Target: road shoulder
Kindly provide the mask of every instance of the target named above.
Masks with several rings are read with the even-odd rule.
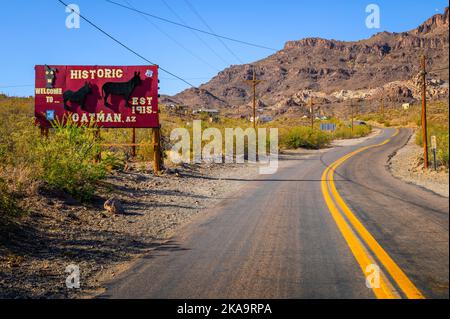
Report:
[[[389,170],[393,176],[407,183],[415,185],[423,188],[445,197],[449,198],[449,173],[448,169],[441,168],[436,172],[433,170],[425,171],[422,167],[422,155],[423,150],[415,144],[415,132],[410,137],[405,145],[391,156],[388,162],[388,166]]]

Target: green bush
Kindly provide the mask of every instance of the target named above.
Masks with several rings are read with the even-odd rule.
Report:
[[[331,144],[332,138],[330,134],[316,129],[314,130],[309,127],[294,127],[281,135],[280,140],[280,145],[287,148],[294,149],[301,148],[301,147],[309,149],[318,149],[323,148]]]
[[[91,199],[94,193],[96,182],[105,177],[108,170],[121,167],[124,160],[115,153],[105,152],[101,162],[95,163],[97,155],[100,151],[100,141],[93,135],[94,127],[79,127],[71,123],[66,126],[56,125],[51,131],[48,138],[42,138],[33,118],[33,99],[10,98],[4,99],[0,98],[0,116],[2,120],[0,124],[0,176],[3,186],[1,194],[2,200],[2,210],[13,209],[15,196],[26,196],[42,184],[65,191],[80,200],[85,201]]]
[[[96,160],[101,150],[100,142],[94,133],[94,129],[91,127],[78,126],[69,122],[64,125],[56,124],[48,138],[39,139],[34,150],[32,151],[32,155],[39,170],[38,177],[45,182],[51,187],[60,189],[83,201],[90,200],[94,193],[95,187],[95,183],[106,176],[108,166],[112,160],[109,155],[107,162],[101,161],[97,163]]]

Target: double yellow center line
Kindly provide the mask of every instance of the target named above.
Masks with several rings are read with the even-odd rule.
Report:
[[[334,181],[334,174],[337,168],[350,158],[368,149],[383,146],[390,142],[391,138],[397,136],[400,131],[396,130],[392,137],[379,144],[363,147],[355,151],[348,154],[335,162],[326,169],[323,174],[321,183],[323,195],[326,203],[333,218],[364,274],[367,275],[367,271],[371,266],[376,265],[375,256],[396,284],[403,292],[407,298],[414,299],[423,299],[424,297],[411,281],[369,232],[362,224],[348,206],[337,191]],[[371,287],[376,297],[380,299],[392,299],[401,297],[387,276],[381,271],[378,285]]]

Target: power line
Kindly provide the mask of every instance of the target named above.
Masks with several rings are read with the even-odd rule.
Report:
[[[215,33],[203,30],[183,24],[164,18],[145,12],[138,10],[110,0],[104,0],[110,3],[129,10],[134,11],[165,22],[185,28],[189,29],[212,36],[224,39],[226,40],[243,44],[250,46],[256,47],[272,51],[279,51],[276,49],[265,46],[244,41],[216,34]]]
[[[0,89],[9,88],[13,88],[28,87],[32,87],[35,85],[31,84],[25,84],[23,85],[12,85],[4,86],[0,86]]]
[[[111,35],[82,15],[78,12],[77,12],[73,10],[71,11],[77,14],[77,15],[96,29],[111,39],[118,44],[134,54],[143,60],[150,64],[155,65],[157,65],[156,64],[152,62],[126,45]],[[182,78],[167,70],[159,66],[159,70],[160,69],[164,72],[176,78],[192,87],[196,87],[195,86]],[[68,5],[61,0],[57,0],[66,7]]]
[[[215,33],[214,31],[209,25],[202,17],[192,4],[191,4],[189,0],[184,0],[190,9],[199,19],[208,29],[211,33]],[[223,45],[228,52],[232,55],[242,64],[243,64],[243,62],[227,45],[221,38],[217,37],[218,41]]]
[[[216,71],[220,71],[218,68],[212,65],[202,58],[186,47],[180,42],[173,37],[158,26],[154,23],[146,16],[142,14],[140,14],[143,18],[160,32],[163,34],[172,41],[191,55],[200,61]],[[129,1],[125,0],[126,3],[131,7],[135,8]]]
[[[192,30],[190,30],[198,39],[201,42],[217,57],[226,65],[227,65],[231,64],[227,62],[222,56],[218,54],[216,50],[215,50],[205,41],[198,35],[198,33]],[[183,18],[178,14],[177,13],[165,0],[161,0],[166,7],[176,16],[181,23],[186,24],[187,24]]]

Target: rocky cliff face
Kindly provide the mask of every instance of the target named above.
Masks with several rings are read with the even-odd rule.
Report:
[[[291,108],[303,107],[310,96],[314,96],[320,104],[335,104],[352,98],[378,99],[385,95],[386,100],[400,101],[417,99],[415,79],[419,71],[419,57],[424,53],[428,56],[428,69],[441,69],[449,66],[449,12],[448,7],[444,13],[433,16],[417,28],[408,32],[398,33],[381,32],[368,39],[354,42],[347,42],[317,38],[311,38],[287,42],[283,49],[267,58],[249,65],[232,66],[222,71],[209,82],[201,85],[199,89],[189,89],[174,96],[171,100],[190,107],[198,107],[203,106],[234,109],[242,108],[251,102],[251,90],[243,81],[250,78],[254,67],[259,79],[265,81],[257,87],[259,104],[276,113],[284,113]],[[435,84],[431,93],[440,96],[448,96],[448,69],[429,73]]]

